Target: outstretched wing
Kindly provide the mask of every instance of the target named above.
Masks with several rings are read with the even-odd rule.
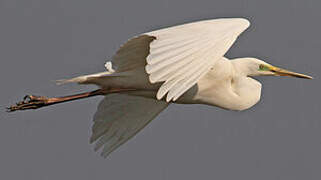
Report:
[[[136,69],[135,74],[147,73],[150,83],[162,83],[157,94],[157,99],[162,99],[167,93],[166,101],[175,101],[185,92],[190,88],[197,83],[197,81],[211,69],[220,58],[222,58],[238,37],[250,24],[248,20],[240,18],[225,18],[221,19],[207,20],[171,27],[146,33],[131,39],[122,46],[113,57],[113,63],[116,68],[116,72],[124,72]],[[145,73],[142,67],[145,67]]]
[[[149,75],[149,79],[151,83],[164,82],[158,91],[157,95],[157,99],[162,99],[168,92],[166,100],[168,102],[172,100],[174,101],[190,88],[204,75],[214,66],[216,61],[223,57],[224,55],[232,45],[236,39],[238,35],[242,33],[250,24],[247,19],[233,18],[231,19],[225,19],[207,20],[168,28],[146,33],[146,34],[157,38],[150,43],[150,52],[146,59],[147,60],[146,71]]]
[[[95,145],[95,151],[96,151],[103,147],[101,154],[103,157],[107,157],[111,152],[131,138],[143,128],[163,110],[168,106],[168,103],[154,99],[144,98],[145,97],[132,96],[124,94],[109,94],[101,101],[98,107],[97,111],[94,116],[94,124],[92,128],[92,135],[90,139],[90,143],[97,141]]]

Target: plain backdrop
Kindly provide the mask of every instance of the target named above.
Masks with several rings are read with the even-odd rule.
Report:
[[[1,107],[0,118],[0,179],[7,180],[74,180],[96,179],[121,180],[175,180],[179,179],[190,180],[196,179],[243,180],[321,180],[321,104],[320,99],[321,79],[321,0],[284,0],[280,1],[236,0],[105,0],[55,0],[0,0],[0,80],[1,84],[0,103]],[[164,27],[199,20],[221,17],[245,17],[251,21],[251,27],[241,36],[227,54],[229,58],[250,56],[257,57],[275,65],[314,76],[315,80],[309,80],[280,77],[268,77],[258,78],[263,84],[262,100],[248,111],[238,112],[229,111],[203,105],[172,105],[132,139],[118,149],[105,160],[93,151],[93,146],[89,144],[93,115],[99,101],[104,97],[96,97],[32,111],[5,113],[4,107],[20,100],[26,94],[44,95],[48,96],[65,95],[96,89],[95,87],[74,85],[56,86],[53,80],[104,71],[104,62],[110,58],[120,45],[134,35]]]

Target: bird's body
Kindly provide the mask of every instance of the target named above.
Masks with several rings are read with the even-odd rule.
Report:
[[[224,57],[222,57],[212,69],[207,73],[193,86],[188,90],[179,98],[172,103],[187,104],[204,104],[221,107],[222,108],[232,110],[243,110],[251,107],[259,101],[261,93],[261,83],[252,78],[247,76],[247,74],[242,74],[240,70],[243,59],[230,60]],[[144,66],[142,67],[136,67],[134,70],[122,72],[119,76],[111,74],[106,76],[97,77],[93,79],[82,81],[82,83],[91,83],[100,86],[104,89],[109,89],[113,88],[120,89],[135,89],[135,91],[124,92],[124,93],[149,98],[156,99],[157,92],[162,85],[159,83],[153,84],[149,82],[148,75],[145,71]],[[164,101],[166,99],[160,99]]]
[[[100,104],[94,118],[93,134],[89,142],[96,142],[95,151],[103,147],[102,155],[105,157],[115,149],[133,136],[154,118],[171,103],[194,104],[205,104],[231,110],[244,110],[250,108],[260,100],[261,92],[261,84],[251,77],[256,76],[291,76],[311,79],[310,76],[292,72],[276,67],[256,58],[238,58],[230,60],[224,56],[236,39],[250,24],[248,20],[240,18],[228,18],[224,19],[206,20],[163,29],[142,34],[131,39],[121,46],[110,62],[105,63],[107,71],[59,81],[61,83],[76,82],[82,84],[94,84],[100,87],[103,92],[108,92],[105,98]],[[10,109],[15,110],[37,108],[38,98],[35,102],[18,104]],[[72,96],[63,99],[75,99],[102,94],[95,92],[87,94]],[[56,103],[57,99],[49,99]]]

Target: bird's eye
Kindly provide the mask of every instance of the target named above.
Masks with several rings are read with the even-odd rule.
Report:
[[[262,64],[259,65],[259,70],[265,70],[265,66]]]

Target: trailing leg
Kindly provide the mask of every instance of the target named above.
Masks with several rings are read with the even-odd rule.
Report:
[[[55,104],[71,101],[90,97],[100,95],[105,95],[109,93],[113,93],[134,90],[132,89],[112,89],[108,90],[104,89],[99,89],[97,90],[68,96],[58,97],[52,97],[50,98],[43,96],[26,95],[23,99],[23,101],[21,101],[9,107],[7,107],[7,112],[11,112],[19,110],[37,109],[43,107]]]

